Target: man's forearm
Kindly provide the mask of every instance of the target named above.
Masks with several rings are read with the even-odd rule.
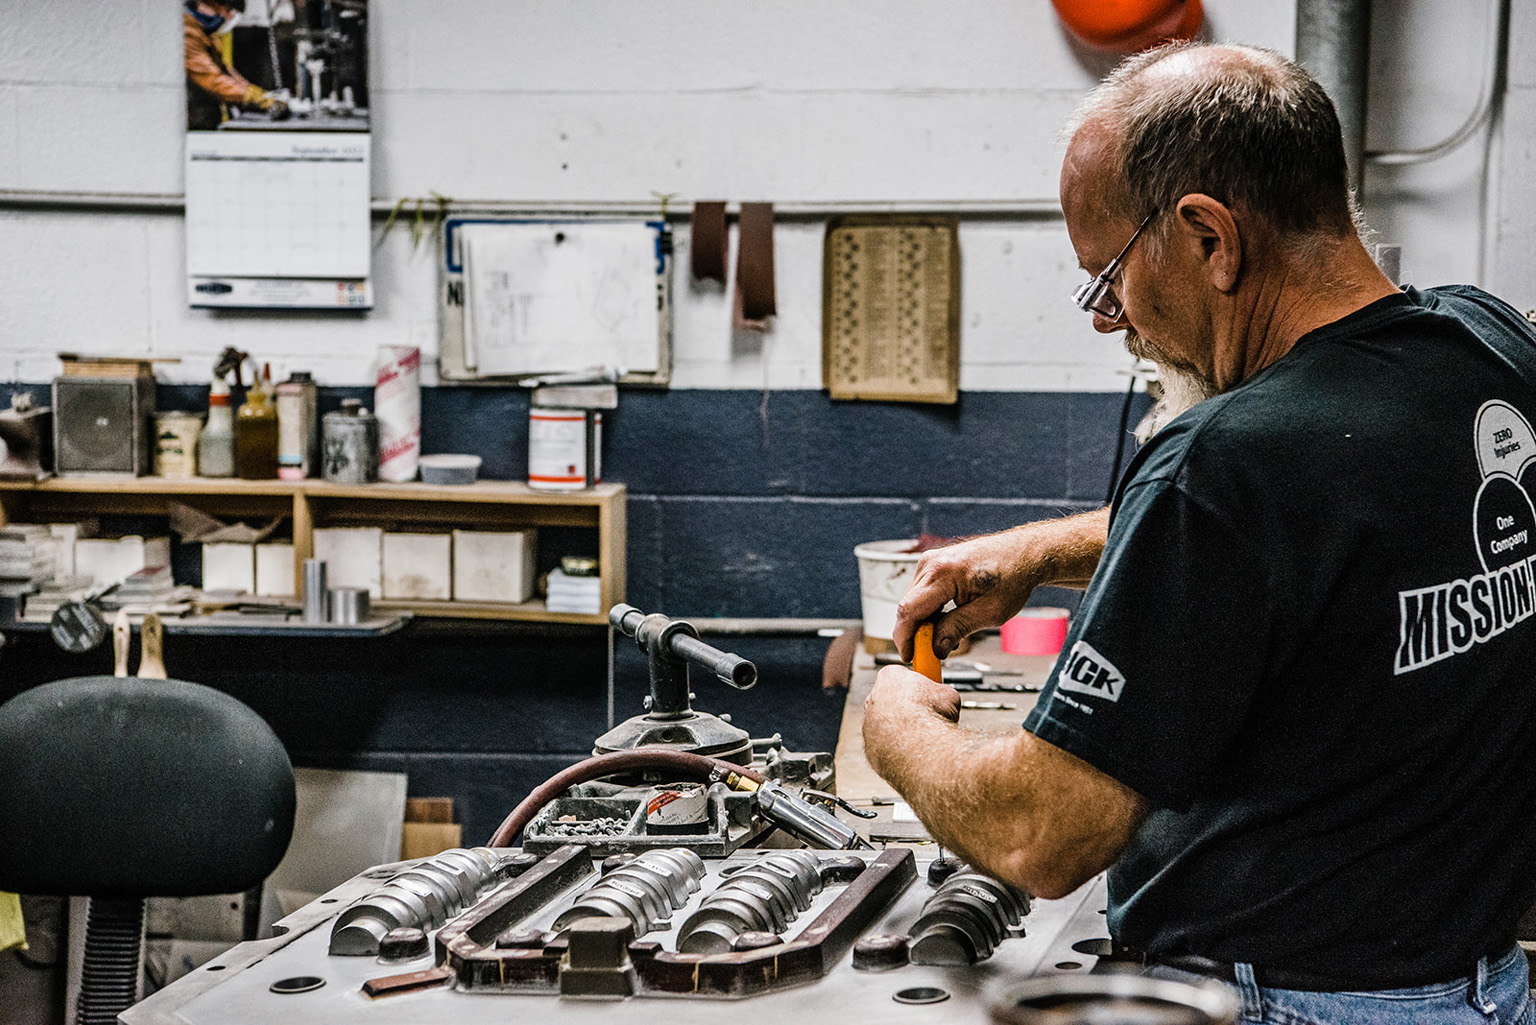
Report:
[[[875,770],[903,796],[933,837],[979,870],[1047,897],[1064,895],[1112,863],[1133,833],[1146,808],[1137,794],[1080,760],[1023,730],[1003,735],[983,734],[956,724],[917,703],[876,693],[866,708],[865,749]]]
[[[1107,539],[1110,511],[1107,506],[1100,509],[1055,519],[1038,521],[1012,528],[1024,549],[1033,554],[1029,560],[1040,567],[1035,586],[1045,585],[1083,587],[1090,580],[1101,558]]]
[[[1004,755],[995,749],[1007,743],[1006,739],[927,717],[912,724],[901,747],[888,750],[880,760],[879,773],[899,792],[935,840],[974,867],[997,874],[991,866],[1002,854],[982,824],[997,825],[994,797],[1002,796],[989,790],[983,781],[997,775],[991,763]],[[1012,819],[1020,809],[1008,808],[1005,816]]]

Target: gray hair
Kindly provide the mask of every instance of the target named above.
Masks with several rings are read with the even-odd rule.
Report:
[[[1283,235],[1344,234],[1356,229],[1339,120],[1323,88],[1299,65],[1275,51],[1252,47],[1174,43],[1127,58],[1088,96],[1067,127],[1070,135],[1089,122],[1104,122],[1119,136],[1121,189],[1115,201],[1127,220],[1139,221],[1150,213],[1170,211],[1182,196],[1200,192],[1260,218]],[[1180,54],[1202,58],[1197,68],[1157,66]]]

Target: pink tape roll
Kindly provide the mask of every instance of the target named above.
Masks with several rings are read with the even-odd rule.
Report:
[[[1012,654],[1042,656],[1051,656],[1059,653],[1068,632],[1068,613],[1066,609],[1051,607],[1033,607],[1025,609],[1002,625],[1001,632],[1002,651]]]

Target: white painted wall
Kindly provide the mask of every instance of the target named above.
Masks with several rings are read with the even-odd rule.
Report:
[[[652,202],[652,193],[676,193],[678,208],[696,199],[761,200],[831,212],[853,203],[912,208],[955,203],[1021,210],[1017,218],[970,218],[962,224],[963,300],[961,388],[993,390],[1119,390],[1128,359],[1066,302],[1080,275],[1059,220],[1023,212],[1054,200],[1060,121],[1109,64],[1070,45],[1046,0],[785,0],[763,5],[681,0],[373,0],[374,195],[388,200],[437,192],[457,200],[581,207]],[[71,192],[177,196],[182,190],[183,91],[176,0],[0,0],[0,379],[50,380],[59,350],[181,357],[161,379],[200,382],[223,345],[236,345],[272,362],[275,373],[311,368],[323,384],[368,384],[377,346],[408,344],[436,354],[436,255],[397,229],[375,251],[376,308],[364,317],[193,311],[185,308],[183,221],[178,214],[4,209],[4,193]],[[1484,237],[1479,199],[1482,146],[1477,142],[1432,165],[1369,173],[1366,211],[1385,239],[1404,243],[1406,275],[1418,283],[1479,280],[1480,252],[1489,249],[1481,277],[1522,305],[1536,305],[1527,254],[1536,232],[1536,202],[1523,178],[1536,133],[1535,0],[1515,0],[1510,89],[1491,203],[1496,232]],[[776,231],[779,315],[768,335],[733,335],[726,293],[676,278],[675,386],[701,388],[820,387],[821,222],[792,219]],[[1423,145],[1451,132],[1475,103],[1493,0],[1377,0],[1370,145],[1381,149]],[[1295,0],[1205,0],[1211,36],[1293,50]],[[679,231],[679,267],[687,268],[687,229]]]

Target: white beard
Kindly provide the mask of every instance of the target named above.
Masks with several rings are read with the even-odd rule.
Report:
[[[1137,425],[1134,431],[1138,444],[1142,444],[1182,413],[1217,393],[1213,386],[1196,375],[1158,363],[1156,380],[1149,382],[1148,390],[1155,400],[1152,408]]]

